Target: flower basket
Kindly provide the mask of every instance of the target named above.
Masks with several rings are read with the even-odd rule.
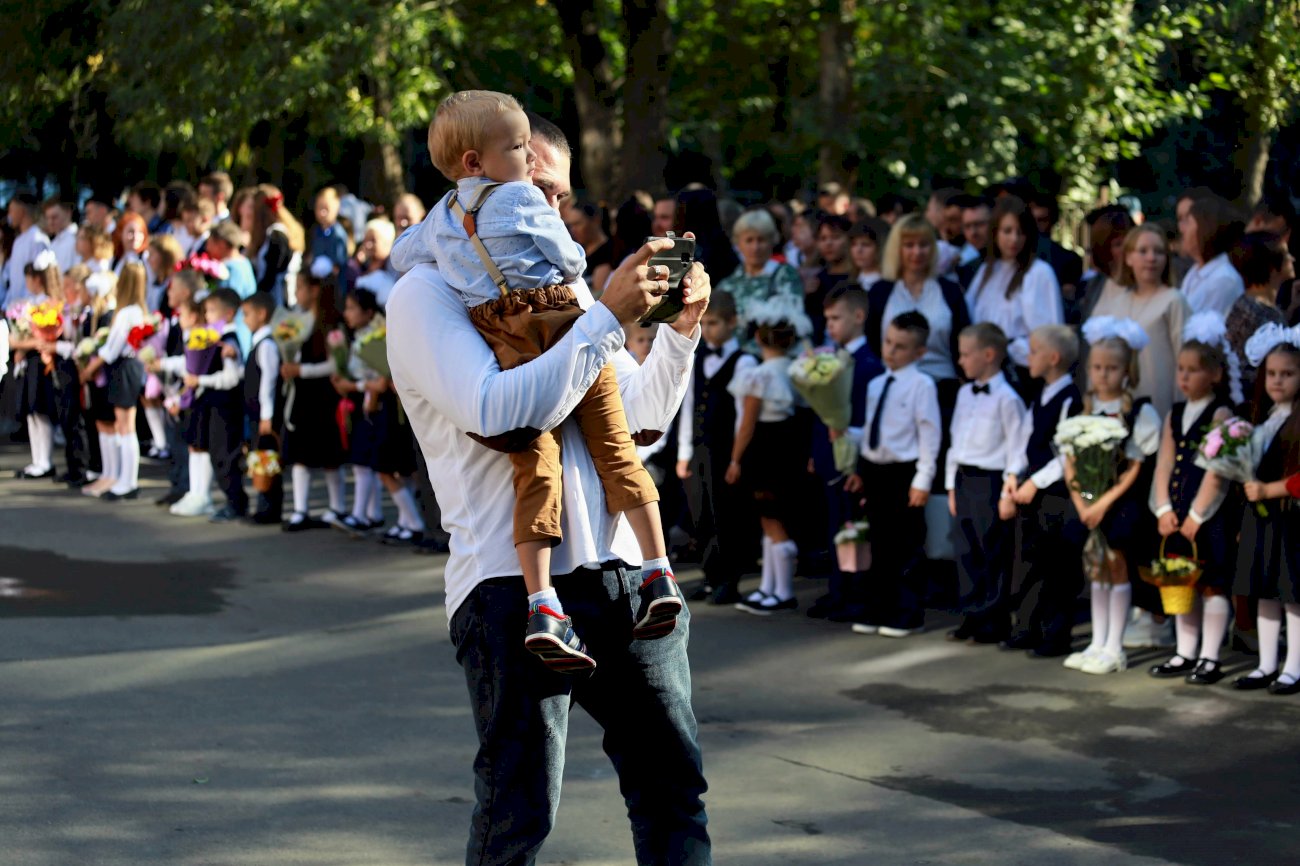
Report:
[[[275,478],[282,474],[279,451],[279,438],[273,435],[262,438],[269,441],[275,448],[260,448],[249,452],[247,459],[247,474],[252,481],[254,489],[259,493],[266,494],[271,491]],[[259,446],[265,443],[259,440]]]
[[[1158,558],[1148,567],[1139,567],[1139,574],[1143,580],[1158,587],[1161,596],[1164,612],[1169,615],[1178,615],[1190,613],[1194,607],[1197,583],[1204,571],[1197,559],[1197,548],[1193,540],[1191,557],[1167,556],[1165,551],[1167,536],[1161,543]]]

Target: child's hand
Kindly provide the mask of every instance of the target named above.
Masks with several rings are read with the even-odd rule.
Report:
[[[1264,490],[1265,486],[1262,482],[1256,481],[1247,482],[1243,485],[1246,497],[1251,502],[1257,502],[1264,498]]]
[[[1084,508],[1079,515],[1081,522],[1090,530],[1097,528],[1105,517],[1105,511],[1097,506],[1093,505]]]
[[[850,474],[844,484],[844,490],[848,493],[858,493],[862,491],[864,486],[862,478],[856,474]]]
[[[1181,526],[1180,533],[1187,541],[1194,543],[1197,534],[1200,528],[1201,524],[1189,517],[1188,519],[1183,521]]]
[[[1017,516],[1017,509],[1015,500],[1010,497],[999,498],[998,511],[999,518],[1004,521],[1012,520]]]
[[[269,436],[273,434],[272,419],[264,419],[259,421],[258,428],[258,436]]]
[[[183,381],[187,388],[193,389],[199,387],[199,380],[197,375],[186,373],[183,377]]]
[[[908,503],[909,507],[919,508],[925,506],[930,495],[929,491],[916,488],[909,488]]]
[[[955,490],[949,490],[947,494],[948,504],[948,509],[951,516],[956,517],[957,513]],[[911,504],[910,499],[910,494],[909,497],[909,504]]]
[[[676,475],[681,480],[685,480],[692,477],[692,473],[689,465],[689,461],[679,460],[676,464]]]
[[[238,350],[233,346],[228,343],[222,346],[221,355],[224,358],[234,359],[238,358]]]
[[[829,440],[833,442],[844,436],[846,431],[833,429],[828,429]]]
[[[1031,480],[1027,480],[1014,491],[1012,497],[1015,504],[1022,505],[1028,505],[1032,504],[1039,490],[1036,484]]]
[[[741,475],[741,468],[739,463],[733,460],[729,464],[724,477],[725,482],[730,485],[734,485],[739,482]]]
[[[1005,496],[1014,496],[1017,488],[1017,480],[1015,476],[1009,476],[1004,479],[1004,483],[1002,489],[1002,494]]]
[[[332,374],[330,378],[331,385],[339,395],[345,397],[355,392],[356,388],[352,382],[336,374]]]
[[[144,366],[147,372],[155,374],[161,372],[162,368],[161,359],[155,359]]]
[[[281,377],[285,379],[295,379],[299,377],[301,370],[300,365],[295,363],[286,362],[282,364],[280,369]]]
[[[1158,523],[1158,528],[1159,534],[1163,537],[1167,537],[1172,535],[1179,531],[1180,527],[1178,518],[1174,512],[1170,511],[1160,517]]]

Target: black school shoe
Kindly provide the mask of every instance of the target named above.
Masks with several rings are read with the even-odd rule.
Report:
[[[670,569],[656,569],[644,574],[639,591],[640,603],[636,620],[632,633],[633,639],[647,640],[661,638],[673,631],[676,624],[676,618],[684,608],[681,592]]]
[[[587,672],[596,668],[596,662],[587,652],[584,644],[573,630],[571,617],[558,615],[541,604],[529,614],[524,646],[539,658],[545,666],[559,673]]]
[[[377,539],[381,544],[389,546],[413,546],[420,543],[423,538],[423,533],[404,528],[399,525],[395,525]]]
[[[1181,677],[1188,678],[1199,670],[1204,661],[1196,662],[1176,654],[1169,660],[1164,663],[1151,667],[1148,671],[1149,675],[1156,678],[1172,678]],[[1174,664],[1174,659],[1180,660],[1182,664]]]
[[[1206,659],[1201,659],[1196,662],[1195,670],[1184,679],[1186,683],[1194,685],[1214,685],[1223,679],[1225,675],[1219,662]]]
[[[281,524],[283,518],[281,512],[258,512],[252,515],[248,518],[249,522],[255,525],[260,525],[264,526]]]
[[[1272,673],[1257,677],[1250,676],[1249,674],[1238,677],[1233,683],[1233,688],[1237,690],[1248,691],[1269,689],[1273,683],[1277,678],[1278,672]]]
[[[239,521],[245,517],[245,513],[235,510],[231,505],[226,505],[209,518],[209,523],[227,523]]]
[[[1268,691],[1271,695],[1280,696],[1287,696],[1300,693],[1300,679],[1294,681],[1290,683],[1283,683],[1280,679],[1276,679],[1268,686]]]
[[[426,536],[423,540],[414,545],[412,552],[418,555],[436,555],[449,553],[449,544],[441,538]]]

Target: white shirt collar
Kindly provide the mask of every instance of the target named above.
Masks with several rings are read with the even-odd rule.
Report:
[[[913,375],[919,373],[917,362],[914,362],[896,370],[892,370],[886,369],[886,376],[898,379]]]
[[[270,336],[272,329],[269,324],[258,329],[252,336],[251,343],[254,345],[264,338]]]
[[[853,339],[843,346],[844,350],[851,354],[856,353],[862,346],[866,344],[867,340],[866,335],[861,335]]]
[[[1000,369],[984,383],[974,382],[975,385],[988,385],[991,391],[994,387],[1006,382],[1005,375]]]
[[[1072,379],[1067,373],[1049,385],[1045,386],[1041,394],[1040,401],[1040,405],[1046,406],[1054,397],[1070,385]]]

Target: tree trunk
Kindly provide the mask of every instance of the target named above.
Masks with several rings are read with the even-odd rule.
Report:
[[[574,75],[574,95],[580,123],[579,156],[581,179],[589,197],[608,202],[612,192],[620,188],[621,178],[616,157],[621,147],[621,132],[617,116],[613,77],[599,30],[599,18],[595,0],[551,0],[561,20],[564,44]]]
[[[623,0],[623,14],[627,28],[626,47],[627,65],[622,97],[623,137],[621,183],[612,186],[608,193],[610,204],[618,205],[630,191],[640,189],[655,194],[664,186],[667,81],[669,77],[669,47],[670,25],[665,0]]]
[[[1234,156],[1235,166],[1242,185],[1238,204],[1243,213],[1249,213],[1262,198],[1273,136],[1257,113],[1248,105],[1243,137]]]
[[[839,0],[827,0],[821,4],[818,31],[819,53],[818,105],[820,117],[820,135],[818,180],[819,186],[832,182],[846,184],[845,149],[842,141],[837,135],[843,122],[849,117],[848,106],[849,77],[843,48],[846,37]]]

